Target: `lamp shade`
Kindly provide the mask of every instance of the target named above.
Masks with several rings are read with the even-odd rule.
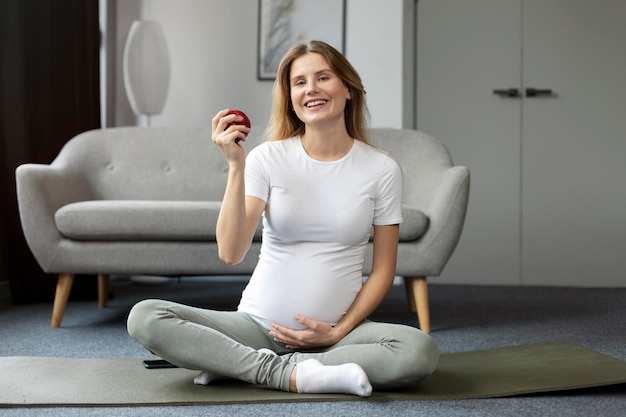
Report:
[[[162,112],[168,92],[170,73],[170,64],[168,48],[165,37],[160,24],[154,21],[140,20],[133,22],[125,44],[123,60],[123,73],[125,89],[133,112],[137,115],[156,115]]]

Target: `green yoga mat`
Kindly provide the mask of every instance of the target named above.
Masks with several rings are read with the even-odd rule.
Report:
[[[226,382],[208,386],[193,385],[193,378],[198,372],[181,369],[144,370],[140,359],[83,359],[28,357],[0,357],[0,407],[32,406],[125,406],[218,404],[317,401],[351,401],[490,398],[553,391],[558,391],[626,383],[626,362],[567,342],[547,342],[469,352],[443,354],[435,373],[419,385],[400,391],[377,391],[367,400],[351,395],[320,394],[316,395],[287,393],[236,382]]]

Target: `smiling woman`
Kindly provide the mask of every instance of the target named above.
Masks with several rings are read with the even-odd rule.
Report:
[[[395,279],[402,201],[403,179],[399,164],[384,152],[365,143],[365,111],[364,92],[358,73],[340,52],[324,42],[315,41],[291,48],[279,65],[268,141],[252,149],[247,156],[240,142],[245,140],[250,127],[234,123],[241,117],[222,109],[212,120],[212,139],[228,161],[229,173],[216,228],[220,259],[231,265],[245,258],[259,220],[263,222],[262,248],[255,268],[236,311],[228,312],[200,309],[161,300],[144,300],[133,307],[128,320],[129,334],[151,351],[181,367],[202,370],[195,383],[206,384],[225,376],[280,390],[304,393],[344,393],[367,397],[375,390],[416,384],[434,371],[440,353],[430,336],[415,327],[368,321],[368,317],[379,306]],[[365,252],[373,235],[373,259],[367,281],[362,283]]]

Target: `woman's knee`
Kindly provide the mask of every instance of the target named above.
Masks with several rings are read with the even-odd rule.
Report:
[[[133,306],[129,314],[127,321],[127,329],[130,336],[142,343],[145,342],[146,337],[152,334],[151,325],[153,322],[162,306],[162,301],[156,300],[143,300]]]
[[[415,372],[420,381],[433,373],[437,366],[440,354],[439,350],[433,339],[427,334],[420,331],[416,334],[415,347],[415,355],[416,359],[415,364]]]
[[[385,376],[376,384],[378,388],[390,388],[406,386],[417,384],[433,373],[437,365],[439,357],[439,352],[438,348],[431,337],[427,334],[415,328],[409,327],[404,327],[397,335],[398,349],[394,349],[393,359],[385,367]]]

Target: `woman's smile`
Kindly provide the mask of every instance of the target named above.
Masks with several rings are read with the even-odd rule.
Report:
[[[323,122],[328,123],[339,123],[344,124],[344,112],[346,100],[350,99],[350,93],[348,88],[343,82],[331,69],[330,65],[322,55],[315,53],[308,53],[298,58],[293,62],[290,75],[291,85],[291,99],[294,110],[299,119],[308,125],[312,125]]]

